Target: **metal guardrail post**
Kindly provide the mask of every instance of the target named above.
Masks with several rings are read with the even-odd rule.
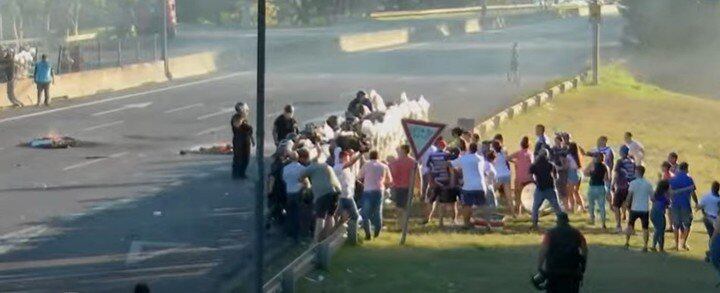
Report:
[[[97,39],[97,60],[98,64],[97,67],[103,67],[101,66],[102,62],[102,41],[99,39]]]
[[[153,60],[156,61],[158,60],[158,48],[159,38],[157,32],[155,35],[154,33],[153,48]]]
[[[136,61],[140,61],[141,42],[141,38],[140,36],[136,36],[136,40],[135,57]]]

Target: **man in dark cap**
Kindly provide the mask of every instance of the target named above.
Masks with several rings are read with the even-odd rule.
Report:
[[[559,292],[566,293],[579,292],[586,266],[588,254],[587,242],[581,232],[570,225],[568,216],[565,212],[557,214],[557,225],[545,233],[543,239],[538,259],[538,270],[548,279],[547,292]]]
[[[356,117],[361,118],[364,116],[364,111],[362,106],[367,107],[370,112],[373,112],[373,106],[371,100],[367,96],[367,95],[364,91],[360,91],[356,94],[356,98],[352,100],[349,104],[347,111]]]
[[[233,151],[232,176],[233,179],[246,179],[246,172],[250,158],[251,149],[255,144],[253,136],[253,127],[248,123],[247,119],[249,108],[245,103],[237,103],[235,108],[236,112],[231,119],[231,126],[233,134]]]
[[[299,130],[298,123],[293,116],[294,116],[294,107],[291,105],[285,105],[283,112],[274,122],[273,127],[273,137],[276,147],[290,134],[298,134]]]

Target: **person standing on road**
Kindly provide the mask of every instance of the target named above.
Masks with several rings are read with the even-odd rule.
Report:
[[[582,282],[587,263],[588,253],[588,249],[586,241],[582,233],[570,225],[567,213],[559,213],[557,216],[557,225],[544,234],[538,260],[538,271],[542,272],[547,278],[547,292],[562,293],[568,293],[579,292]]]
[[[287,227],[289,236],[293,238],[296,242],[299,241],[301,222],[301,214],[300,209],[301,205],[301,201],[308,185],[306,180],[299,180],[304,172],[309,161],[309,152],[305,149],[300,149],[296,152],[291,153],[290,157],[292,161],[283,168],[282,173],[282,178],[286,187],[287,213]]]
[[[521,78],[519,66],[519,44],[515,41],[512,46],[511,53],[510,70],[507,77],[508,81],[517,85],[520,85],[521,81]]]
[[[299,130],[298,123],[294,117],[294,107],[291,105],[286,105],[281,115],[277,117],[273,124],[273,138],[276,146],[278,146],[281,142],[287,138],[289,134],[298,134]]]
[[[25,105],[18,101],[15,95],[15,87],[16,69],[13,51],[11,50],[7,50],[1,64],[3,64],[0,68],[2,68],[2,72],[5,76],[6,84],[6,90],[8,99],[14,107],[21,107]]]
[[[43,92],[45,96],[44,105],[48,107],[51,101],[50,90],[50,83],[54,84],[54,72],[51,63],[47,59],[47,55],[43,54],[41,57],[41,61],[35,64],[34,73],[34,80],[36,84],[37,88],[37,106],[40,106],[41,102],[44,102],[41,99]]]
[[[596,205],[599,212],[603,231],[607,231],[606,220],[605,198],[607,193],[606,182],[610,182],[610,170],[605,161],[604,153],[597,153],[593,158],[593,163],[586,168],[585,173],[589,178],[589,187],[587,193],[590,226],[595,224],[595,211]]]
[[[713,235],[716,227],[714,225],[717,220],[720,207],[720,182],[714,181],[711,186],[710,192],[702,197],[699,203],[696,207],[696,209],[701,210],[704,216],[703,221],[707,231],[709,238]]]
[[[645,154],[644,146],[639,142],[633,139],[633,134],[630,132],[626,132],[624,136],[625,145],[629,148],[629,156],[634,160],[636,165],[643,165],[643,162]]]
[[[255,144],[253,133],[253,127],[248,123],[247,118],[249,107],[244,103],[237,103],[235,107],[236,112],[231,119],[231,126],[233,134],[233,152],[232,175],[232,179],[243,179],[247,178],[246,171],[249,164],[251,149]]]
[[[693,179],[688,175],[689,165],[685,162],[678,164],[678,170],[673,178],[669,181],[671,189],[672,199],[672,203],[671,207],[672,211],[673,223],[675,242],[675,249],[679,250],[681,249],[686,250],[690,249],[687,243],[690,233],[691,226],[693,218],[690,200],[692,199],[697,207],[698,203],[696,192],[696,187]]]
[[[363,156],[359,153],[355,155],[352,150],[341,151],[339,158],[341,160],[335,164],[333,168],[336,175],[341,185],[341,191],[339,201],[339,208],[341,213],[346,215],[348,220],[348,230],[347,228],[348,241],[352,244],[357,244],[358,240],[357,235],[357,230],[359,218],[359,212],[354,198],[355,196],[355,186],[357,179],[357,173],[355,165]]]
[[[534,182],[530,171],[530,167],[534,160],[532,152],[530,149],[529,138],[526,136],[521,139],[520,147],[522,149],[509,156],[510,162],[514,163],[515,177],[514,181],[515,207],[515,214],[519,216],[522,214],[523,207],[522,202],[522,192],[525,186]]]
[[[400,146],[397,150],[398,158],[389,163],[389,167],[394,185],[391,189],[391,198],[400,212],[402,219],[405,219],[404,214],[406,211],[409,193],[412,187],[410,186],[411,176],[415,176],[419,181],[419,177],[414,171],[417,167],[416,162],[413,158],[409,156],[410,150],[410,146],[405,144]]]
[[[374,235],[374,238],[379,237],[383,225],[382,212],[382,198],[386,187],[392,186],[393,180],[391,176],[389,167],[385,164],[379,161],[379,154],[376,150],[369,153],[369,162],[365,164],[361,170],[361,178],[364,188],[362,198],[362,208],[363,226],[365,233],[365,240],[371,240]],[[371,235],[371,226],[375,229]]]
[[[614,171],[612,186],[612,207],[616,222],[616,233],[622,233],[622,216],[626,211],[625,204],[628,194],[629,185],[635,178],[635,170],[636,166],[633,160],[629,156],[629,148],[624,145],[620,148],[621,158],[616,163]]]
[[[653,204],[650,216],[654,227],[654,231],[651,250],[654,251],[664,252],[664,243],[665,231],[667,224],[665,217],[665,213],[669,203],[669,196],[668,198],[670,187],[667,180],[662,180],[658,182],[652,201]]]
[[[649,231],[649,203],[653,193],[653,189],[652,185],[644,176],[646,169],[642,166],[636,166],[635,175],[636,179],[629,183],[628,198],[626,202],[626,206],[629,205],[630,214],[626,234],[626,239],[625,248],[628,249],[631,235],[634,233],[635,221],[640,218],[643,231],[643,237],[644,245],[642,251],[646,253],[648,249]]]
[[[334,226],[334,216],[338,207],[339,196],[342,190],[341,184],[332,168],[324,162],[314,161],[304,170],[299,180],[302,181],[309,179],[311,186],[311,190],[313,194],[313,202],[315,218],[315,225],[313,238],[316,243],[327,237]]]
[[[543,202],[547,200],[556,214],[560,214],[562,210],[558,202],[558,197],[557,197],[554,174],[556,174],[554,165],[550,162],[549,157],[550,155],[548,149],[541,149],[538,156],[530,169],[531,174],[533,174],[535,180],[536,188],[534,196],[532,211],[532,225],[531,229],[538,230],[539,210],[543,203]]]

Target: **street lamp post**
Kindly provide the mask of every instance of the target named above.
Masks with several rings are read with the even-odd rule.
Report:
[[[162,19],[163,23],[162,28],[162,57],[164,65],[164,69],[167,79],[172,79],[172,75],[170,71],[169,65],[168,50],[168,0],[162,0],[162,8],[163,14],[162,12],[163,17]]]
[[[592,85],[599,85],[599,74],[600,52],[600,33],[601,11],[601,5],[599,0],[593,0],[593,2],[589,4],[590,16],[590,20],[592,27],[593,34],[592,39],[593,43],[592,50],[592,55],[591,59],[592,67]]]
[[[265,127],[264,123],[265,113],[265,61],[266,15],[266,0],[258,0],[257,49],[257,106],[256,124],[257,130],[256,134],[257,142],[256,155],[258,170],[258,176],[256,186],[255,219],[256,228],[255,259],[255,284],[257,293],[263,293],[263,275],[264,253],[264,188],[265,184],[264,177],[265,172],[264,157],[264,137]]]

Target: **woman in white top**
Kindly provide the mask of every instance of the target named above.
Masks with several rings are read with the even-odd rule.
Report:
[[[505,199],[504,201],[508,210],[510,215],[514,216],[514,199],[511,190],[511,171],[509,165],[507,152],[503,148],[501,140],[496,139],[492,143],[492,148],[495,154],[495,158],[493,162],[493,166],[496,172],[495,189],[502,194]]]

